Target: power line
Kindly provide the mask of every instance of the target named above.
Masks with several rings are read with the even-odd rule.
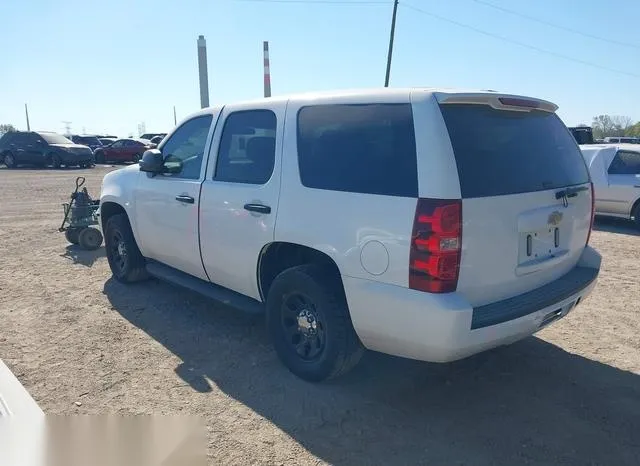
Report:
[[[515,40],[460,22],[429,12],[404,2],[399,5],[440,20],[481,34],[526,48],[577,63],[611,72],[625,75],[637,78],[640,78],[640,75],[622,70],[611,68],[595,63],[583,60],[541,48],[522,42]]]
[[[506,13],[548,26],[576,34],[593,39],[602,41],[617,45],[639,49],[640,49],[640,45],[619,41],[596,35],[554,23],[519,12],[502,7],[483,0],[471,0],[477,3]]]
[[[356,1],[336,0],[233,0],[239,2],[267,3],[300,4],[328,4],[351,5],[389,5],[388,1],[374,0],[360,0]]]

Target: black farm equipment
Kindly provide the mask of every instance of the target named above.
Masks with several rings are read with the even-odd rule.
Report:
[[[97,227],[99,224],[99,213],[100,201],[92,199],[88,193],[86,187],[82,188],[85,182],[85,177],[77,177],[75,191],[71,194],[69,203],[64,203],[64,219],[58,231],[64,232],[66,238],[70,243],[78,245],[82,248],[88,250],[93,250],[98,249],[101,245],[103,240],[103,236],[101,232]]]

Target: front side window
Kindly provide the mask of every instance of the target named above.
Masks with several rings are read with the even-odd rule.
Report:
[[[203,115],[189,120],[181,125],[171,136],[161,148],[164,159],[165,166],[171,170],[172,174],[167,176],[184,179],[198,179],[200,176],[206,142],[213,118],[212,115]]]
[[[277,122],[276,114],[269,110],[252,110],[232,113],[226,119],[222,134],[214,179],[220,181],[254,184],[264,184],[271,178],[275,161],[275,141]]]
[[[323,105],[303,107],[298,114],[298,133],[297,137],[300,178],[304,186],[318,189],[406,197],[418,197],[418,185],[416,147],[411,104],[365,104],[361,105]]]
[[[124,145],[124,141],[119,140],[119,141],[114,142],[111,147],[114,148],[122,148]]]
[[[640,152],[624,151],[618,151],[611,163],[608,170],[608,174],[621,175],[640,175]]]

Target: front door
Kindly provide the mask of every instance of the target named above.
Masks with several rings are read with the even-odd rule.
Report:
[[[273,241],[280,186],[280,156],[282,149],[282,130],[284,119],[285,107],[266,103],[262,106],[238,106],[230,109],[226,106],[221,119],[221,124],[217,125],[215,140],[220,143],[212,148],[210,167],[202,187],[200,221],[201,219],[202,257],[208,276],[212,282],[260,300],[257,279],[257,262],[263,247]]]
[[[142,252],[145,257],[153,259],[202,279],[207,279],[200,255],[198,231],[198,211],[200,199],[200,189],[205,170],[204,153],[211,131],[212,123],[218,115],[207,114],[198,116],[188,120],[179,126],[160,148],[167,167],[180,168],[178,173],[155,175],[141,174],[136,194],[136,217]]]

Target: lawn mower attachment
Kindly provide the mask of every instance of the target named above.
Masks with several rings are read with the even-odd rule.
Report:
[[[84,249],[89,250],[93,250],[97,249],[101,246],[103,239],[101,231],[94,226],[99,225],[99,200],[93,200],[89,195],[86,187],[81,189],[85,182],[85,178],[80,176],[76,178],[76,186],[69,203],[64,203],[64,219],[58,231],[65,233],[65,237],[70,243],[78,245]]]

